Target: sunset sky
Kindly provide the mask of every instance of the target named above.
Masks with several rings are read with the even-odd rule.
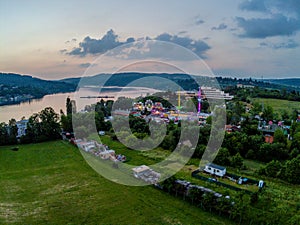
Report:
[[[56,79],[81,76],[89,65],[100,55],[113,48],[133,41],[147,38],[153,40],[169,41],[190,49],[204,60],[215,74],[236,77],[273,78],[300,77],[300,0],[229,0],[225,1],[213,0],[190,0],[186,1],[168,0],[154,0],[150,1],[136,0],[120,0],[110,1],[88,0],[84,1],[72,0],[61,1],[57,0],[48,1],[44,0],[0,0],[0,71],[27,74],[45,79]]]

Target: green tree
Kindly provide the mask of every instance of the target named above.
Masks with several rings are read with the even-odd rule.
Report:
[[[288,182],[296,184],[300,184],[300,155],[297,156],[297,157],[293,159],[286,162],[285,169],[285,178],[286,178]]]
[[[9,144],[13,144],[17,143],[17,141],[16,137],[18,133],[18,129],[17,125],[16,120],[12,118],[12,119],[9,120],[9,131],[8,142]]]
[[[291,145],[291,149],[298,149],[299,151],[300,147],[300,131],[296,133],[293,137],[292,143]]]
[[[0,145],[4,145],[8,144],[7,139],[8,141],[8,127],[6,123],[2,122],[1,124],[0,122]]]
[[[273,120],[274,118],[274,112],[273,108],[269,105],[268,105],[264,108],[263,113],[263,118],[268,121]]]
[[[268,176],[276,178],[277,177],[280,175],[281,167],[282,167],[281,163],[277,160],[272,160],[272,161],[268,163],[265,167],[265,174]]]
[[[274,133],[274,143],[281,143],[287,145],[287,139],[284,134],[282,130],[280,129],[276,129]]]
[[[61,114],[61,126],[63,130],[69,132],[73,132],[72,120],[72,116],[71,114],[67,115]]]
[[[251,110],[251,114],[254,116],[257,115],[261,115],[260,114],[262,111],[262,106],[259,102],[255,102],[254,101],[253,106]]]
[[[58,139],[60,136],[60,130],[59,117],[57,113],[50,107],[46,107],[46,108],[41,111],[41,112],[33,114],[29,119],[27,125],[26,141],[28,139],[31,141],[36,142],[40,142],[42,141]]]
[[[216,157],[214,160],[214,163],[219,164],[225,166],[230,166],[231,162],[230,161],[230,156],[229,152],[227,148],[220,148]]]
[[[241,153],[238,153],[232,157],[231,161],[231,165],[236,168],[240,168],[238,169],[242,168],[243,164],[243,159],[240,154]]]
[[[43,135],[45,135],[49,140],[53,140],[59,138],[60,136],[60,132],[59,115],[55,112],[53,108],[49,107],[46,107],[46,108],[42,110],[39,114],[39,115],[41,122],[41,127]]]

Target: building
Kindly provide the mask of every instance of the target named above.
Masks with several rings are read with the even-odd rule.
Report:
[[[273,143],[274,139],[275,138],[271,135],[267,134],[263,137],[265,138],[265,142],[268,143]]]
[[[97,147],[96,146],[96,145],[94,141],[84,142],[81,141],[77,143],[77,146],[84,150],[84,151],[88,152]]]
[[[201,86],[201,98],[204,99],[217,99],[232,100],[234,96],[229,95],[229,93],[224,93],[226,92],[222,91],[221,90],[216,88],[203,86],[202,88]],[[194,97],[198,97],[198,92],[188,91],[177,91],[176,94],[179,95],[191,98]]]
[[[237,88],[253,88],[256,86],[252,85],[240,84],[237,84]]]
[[[18,129],[17,138],[21,138],[19,137],[26,135],[27,126],[28,120],[24,120],[26,119],[18,121],[16,123]]]
[[[138,178],[142,175],[146,173],[146,172],[150,170],[150,169],[149,167],[145,165],[141,165],[141,166],[133,168],[132,171],[133,169],[133,173],[136,178]]]
[[[222,177],[226,174],[226,168],[212,163],[209,163],[205,165],[204,171],[213,175],[216,175]]]
[[[156,184],[158,182],[161,175],[160,173],[154,171],[149,167],[145,165],[141,165],[141,166],[136,167],[132,169],[134,177],[135,177],[144,181],[151,184]]]
[[[106,151],[100,152],[99,156],[103,159],[111,159],[109,158],[115,159],[116,158],[115,155],[115,151],[113,150],[104,150]]]
[[[225,125],[225,129],[227,133],[232,133],[233,132],[240,131],[240,129],[241,131],[240,126],[232,125]]]

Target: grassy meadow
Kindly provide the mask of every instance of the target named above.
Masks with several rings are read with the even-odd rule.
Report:
[[[56,141],[43,143],[18,146],[20,151],[12,151],[10,146],[0,147],[0,224],[206,224],[232,224],[229,220],[202,210],[188,203],[150,186],[142,187],[133,187],[116,184],[102,177],[89,167],[76,147],[64,141]]]
[[[263,103],[266,107],[266,105],[270,105],[274,110],[274,114],[275,113],[279,115],[284,111],[288,112],[288,114],[291,114],[294,109],[300,109],[300,102],[294,101],[283,100],[279,99],[265,98],[254,98],[256,99],[252,99],[256,102]]]

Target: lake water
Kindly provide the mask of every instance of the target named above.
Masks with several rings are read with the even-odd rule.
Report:
[[[99,92],[99,88],[93,87],[86,88],[81,88],[79,92],[68,93],[64,93],[49,95],[44,96],[42,99],[37,99],[15,105],[0,106],[0,122],[4,122],[8,123],[11,118],[15,118],[18,122],[24,115],[27,120],[32,114],[39,112],[43,109],[50,106],[54,109],[56,113],[60,113],[61,108],[65,114],[66,108],[66,98],[69,97],[72,99],[76,98],[76,105],[78,111],[84,108],[85,105],[89,105],[101,100],[101,98],[81,98],[79,97],[96,96],[114,96],[114,98],[108,98],[108,99],[115,100],[120,96],[135,98],[140,96],[144,96],[155,93],[158,90],[147,88],[134,87],[126,88],[108,87],[103,91]],[[106,98],[103,100],[108,100]]]

